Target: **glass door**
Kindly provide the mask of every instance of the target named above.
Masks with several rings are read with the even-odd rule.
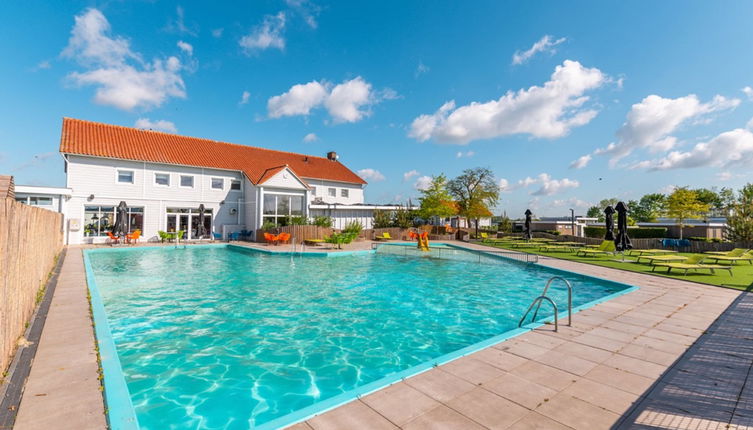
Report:
[[[183,237],[182,235],[181,239],[190,239],[190,233],[191,233],[189,229],[189,218],[190,218],[188,214],[182,214],[178,217],[180,217],[179,222],[179,230],[184,232]]]

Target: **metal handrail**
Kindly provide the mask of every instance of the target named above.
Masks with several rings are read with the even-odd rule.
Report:
[[[534,306],[538,303],[540,308],[542,302],[545,300],[549,302],[553,306],[554,314],[555,332],[559,331],[558,330],[558,308],[556,304],[550,297],[542,295],[536,298],[531,304],[519,322],[519,328],[523,325],[525,318]]]

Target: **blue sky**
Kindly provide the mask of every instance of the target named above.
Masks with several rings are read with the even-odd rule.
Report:
[[[675,186],[738,187],[752,180],[753,154],[753,32],[748,31],[753,2],[661,2],[473,2],[473,8],[462,2],[332,2],[291,0],[226,3],[125,1],[53,2],[29,0],[4,2],[0,9],[0,158],[0,170],[23,184],[64,185],[63,163],[57,152],[62,116],[166,130],[193,136],[318,155],[335,149],[344,163],[368,179],[367,202],[386,203],[418,197],[417,189],[429,176],[444,173],[451,178],[470,166],[492,168],[503,191],[499,208],[514,216],[529,207],[539,215],[565,215],[571,206],[583,214],[587,206],[607,197],[629,199]]]

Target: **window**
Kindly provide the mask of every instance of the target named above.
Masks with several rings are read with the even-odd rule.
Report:
[[[128,170],[117,170],[117,182],[120,183],[126,183],[133,184],[134,182],[134,171]]]
[[[188,175],[181,175],[180,178],[180,186],[182,187],[186,187],[193,188],[194,184],[194,176]]]
[[[231,180],[231,185],[230,189],[233,190],[240,190],[241,188],[241,182],[238,180]]]
[[[349,190],[347,189],[341,189],[341,197],[345,197],[345,198],[349,197]]]
[[[52,198],[50,197],[36,197],[32,196],[28,198],[30,199],[28,204],[34,206],[52,206]]]
[[[304,204],[304,197],[297,195],[287,195],[265,194],[263,205],[263,223],[272,223],[279,226],[287,225],[290,217],[294,217],[303,216]]]
[[[155,173],[155,183],[156,185],[165,186],[169,186],[170,184],[170,176],[169,174],[161,173]]]
[[[336,197],[336,188],[328,188],[328,195],[331,197]]]
[[[222,178],[211,178],[211,188],[213,189],[217,189],[222,190],[224,187],[224,179]]]
[[[116,207],[110,206],[85,206],[84,227],[84,234],[89,237],[102,236],[106,236],[107,232],[112,230],[116,221],[117,211]],[[128,234],[134,231],[143,229],[143,218],[144,208],[138,207],[129,207],[127,217],[126,224],[128,227]]]

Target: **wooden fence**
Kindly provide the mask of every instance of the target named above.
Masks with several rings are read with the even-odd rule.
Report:
[[[38,302],[37,297],[48,277],[63,246],[62,214],[20,203],[11,198],[0,199],[0,372],[6,369],[29,320]]]
[[[292,225],[290,226],[278,227],[272,230],[257,230],[255,237],[257,242],[261,243],[265,242],[264,235],[265,232],[276,234],[285,232],[291,235],[291,240],[294,239],[299,243],[304,240],[313,239],[323,239],[332,234],[333,230],[332,228],[321,227],[312,225]]]

